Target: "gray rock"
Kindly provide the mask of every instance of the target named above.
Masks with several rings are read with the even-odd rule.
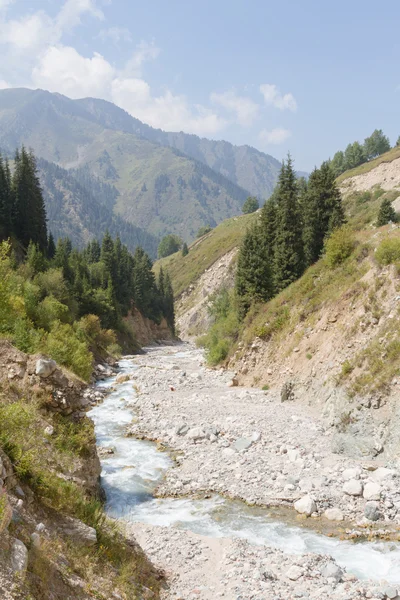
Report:
[[[290,580],[295,581],[299,579],[303,574],[303,569],[300,567],[296,565],[292,565],[287,572],[286,575]]]
[[[97,534],[95,529],[87,525],[81,521],[77,519],[69,518],[67,524],[62,527],[64,534],[72,538],[75,542],[83,545],[90,546],[97,544]]]
[[[343,576],[343,572],[341,568],[339,566],[332,562],[328,562],[325,566],[321,571],[321,575],[324,577],[328,578],[332,578],[336,580],[336,582],[342,581],[341,580]]]
[[[367,500],[379,500],[381,496],[381,488],[379,484],[371,482],[370,482],[365,485],[363,492],[363,497]]]
[[[281,402],[284,402],[293,400],[294,396],[293,389],[293,383],[289,381],[285,382],[281,389]]]
[[[183,436],[187,434],[189,430],[189,427],[185,424],[180,424],[182,425],[178,425],[175,430],[176,435]]]
[[[252,443],[253,443],[251,439],[243,438],[238,438],[233,445],[234,449],[239,452],[247,449],[251,447]]]
[[[44,430],[45,435],[50,436],[52,436],[54,433],[54,427],[52,425],[48,425]]]
[[[345,483],[343,487],[343,491],[348,495],[353,496],[361,496],[363,492],[363,485],[361,481],[353,479],[346,482]]]
[[[317,511],[317,506],[314,500],[309,496],[305,496],[294,503],[294,507],[297,512],[301,514],[306,514],[304,515],[309,516],[313,513]]]
[[[20,498],[25,498],[25,494],[21,487],[20,486],[16,486],[14,490],[15,491],[15,495]]]
[[[379,510],[379,506],[378,502],[372,501],[368,502],[367,502],[364,510],[364,514],[367,519],[373,521],[377,521],[383,518],[383,516],[380,512]]]
[[[329,508],[324,512],[324,516],[329,520],[334,521],[342,521],[344,518],[343,512],[339,509],[334,507],[333,508]]]
[[[191,429],[190,429],[187,434],[188,438],[194,441],[201,440],[206,438],[206,434],[202,427],[196,427]]]
[[[53,374],[57,367],[57,365],[55,361],[50,359],[39,359],[36,363],[36,375],[37,375],[43,378],[46,378]]]
[[[25,574],[27,569],[28,563],[28,551],[25,545],[19,539],[14,539],[11,548],[11,567],[14,572],[23,575]]]
[[[36,549],[39,549],[41,545],[41,539],[39,533],[35,532],[31,534],[31,538],[32,544]]]
[[[398,595],[397,590],[396,588],[392,587],[386,587],[388,588],[384,588],[383,592],[385,593],[386,597],[390,600],[396,599]]]

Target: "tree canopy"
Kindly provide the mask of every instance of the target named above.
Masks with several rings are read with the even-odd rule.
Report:
[[[249,214],[255,212],[259,207],[259,203],[257,198],[255,197],[249,196],[246,200],[244,204],[243,203],[242,212],[244,214]]]
[[[181,238],[173,234],[169,234],[164,237],[161,241],[158,247],[158,258],[163,258],[168,256],[176,252],[181,248],[183,243]]]

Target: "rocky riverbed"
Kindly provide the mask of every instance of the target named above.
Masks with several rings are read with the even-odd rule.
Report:
[[[288,400],[284,402],[267,391],[232,386],[232,374],[204,367],[202,352],[188,345],[150,348],[146,354],[134,358],[131,368],[126,364],[116,379],[107,418],[123,427],[124,435],[114,443],[103,414],[94,415],[101,442],[107,494],[118,514],[130,522],[129,529],[158,568],[164,569],[169,578],[165,598],[239,599],[262,598],[274,600],[332,598],[347,600],[355,598],[396,598],[400,597],[400,549],[390,552],[390,547],[352,545],[313,534],[298,535],[290,528],[271,529],[255,514],[241,515],[241,529],[226,525],[226,515],[234,505],[215,505],[213,514],[201,502],[213,502],[216,493],[254,505],[289,507],[291,524],[312,524],[314,529],[349,535],[395,532],[400,521],[400,495],[397,465],[376,461],[358,461],[333,454],[329,448],[333,432],[308,406]],[[174,460],[150,447],[127,448],[129,443],[142,444],[137,438],[154,439],[167,448]],[[168,499],[158,504],[148,496],[148,480],[157,481],[157,468],[166,474],[154,494]],[[132,481],[129,468],[139,472],[132,494],[136,494],[134,505],[124,514],[121,505],[128,498]],[[154,470],[146,467],[145,452],[156,453]],[[353,572],[369,577],[369,564],[374,581],[358,581]],[[125,464],[128,451],[131,463],[137,458],[140,464]],[[124,404],[123,416],[118,416],[118,405]],[[143,482],[143,490],[138,494],[137,481]],[[347,572],[343,565],[351,565],[353,573]],[[218,525],[218,509],[221,513],[222,526]],[[193,498],[198,498],[198,506],[192,506]]]

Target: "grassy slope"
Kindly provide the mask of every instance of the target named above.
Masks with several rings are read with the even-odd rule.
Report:
[[[400,147],[396,147],[385,153],[377,158],[345,172],[337,178],[338,184],[342,184],[345,180],[351,177],[364,174],[372,170],[382,163],[386,162],[390,162],[400,157]]]
[[[157,274],[160,266],[167,270],[171,277],[173,284],[175,296],[177,297],[192,284],[211,266],[220,258],[231,250],[239,245],[247,229],[257,216],[257,213],[236,217],[225,221],[219,225],[209,233],[194,242],[189,248],[189,253],[185,258],[180,251],[155,263],[155,270]]]

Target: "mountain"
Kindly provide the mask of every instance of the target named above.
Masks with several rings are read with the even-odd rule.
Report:
[[[225,141],[215,141],[182,132],[166,132],[160,129],[155,129],[135,118],[116,106],[106,101],[89,98],[76,101],[83,107],[98,121],[110,128],[121,130],[135,134],[154,143],[173,148],[203,163],[260,199],[264,200],[270,196],[276,183],[281,164],[278,160],[247,145],[237,146]]]
[[[157,253],[158,239],[145,231],[124,220],[112,212],[119,192],[114,187],[103,183],[92,175],[86,168],[68,171],[43,159],[38,160],[39,175],[43,190],[50,230],[55,238],[69,236],[74,246],[81,247],[107,230],[114,237],[118,235],[131,252],[139,245],[151,256],[155,257]]]
[[[174,232],[187,239],[192,239],[200,226],[207,224],[214,226],[225,218],[239,213],[248,192],[200,162],[188,157],[174,149],[161,146],[131,133],[123,123],[130,116],[111,104],[105,103],[110,113],[104,116],[103,101],[90,101],[101,107],[98,114],[87,109],[84,102],[74,101],[60,95],[38,90],[10,89],[0,91],[0,147],[10,151],[22,143],[34,149],[35,153],[49,162],[54,162],[65,169],[87,168],[91,174],[114,187],[118,193],[113,211],[127,221],[159,237],[166,233]]]
[[[269,195],[276,181],[279,165],[278,161],[248,146],[236,147],[226,142],[216,142],[181,133],[166,133],[147,126],[109,102],[93,99],[74,100],[42,90],[7,89],[0,91],[0,147],[10,152],[23,143],[34,150],[38,156],[67,170],[86,169],[89,174],[118,190],[111,210],[122,218],[158,237],[173,232],[188,240],[193,239],[199,227],[205,224],[214,226],[225,219],[240,214],[244,200],[250,192],[263,198]]]

